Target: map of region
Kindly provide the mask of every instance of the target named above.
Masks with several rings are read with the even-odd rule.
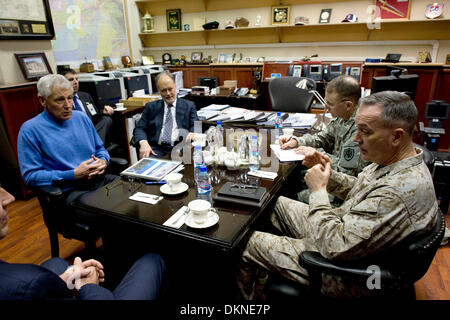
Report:
[[[44,5],[42,0],[13,0],[15,1],[7,0],[0,0],[0,9],[1,7],[0,15],[0,19],[28,20],[42,21],[46,21]]]
[[[119,57],[123,55],[128,55],[128,44],[125,24],[123,0],[111,0],[107,1],[95,0],[50,0],[51,11],[57,39],[52,41],[54,57],[56,62],[83,61],[86,59],[101,59],[105,56],[115,57]]]

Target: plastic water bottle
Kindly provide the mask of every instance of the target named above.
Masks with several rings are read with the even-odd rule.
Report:
[[[223,146],[224,144],[224,137],[223,139],[224,133],[224,129],[223,129],[221,121],[217,121],[216,126],[219,133],[218,138],[218,144],[219,148]]]
[[[195,145],[194,150],[193,156],[194,172],[194,179],[197,184],[197,182],[200,170],[200,165],[201,167],[204,163],[202,149],[201,145]]]
[[[276,139],[275,143],[277,143],[278,140],[280,135],[282,135],[283,121],[282,117],[281,116],[281,112],[277,112],[276,114],[275,123],[276,134],[275,139]]]
[[[258,142],[257,135],[252,135],[249,148],[250,150],[249,165],[249,169],[252,170],[258,170],[259,168],[259,161]]]
[[[212,188],[211,183],[209,177],[207,173],[207,169],[206,165],[201,165],[200,167],[200,171],[197,180],[197,198],[200,199],[206,200],[212,203],[212,195],[211,197]]]

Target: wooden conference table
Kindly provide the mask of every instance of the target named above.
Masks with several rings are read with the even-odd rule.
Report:
[[[171,266],[178,283],[187,279],[180,279],[180,264],[183,271],[191,265],[196,265],[190,273],[196,273],[200,268],[213,263],[214,267],[208,268],[212,273],[206,283],[217,278],[214,270],[225,269],[228,274],[225,278],[222,274],[222,285],[230,285],[235,263],[240,254],[238,248],[243,239],[249,236],[259,217],[269,213],[284,186],[288,185],[290,179],[296,179],[297,175],[293,173],[301,167],[299,162],[286,162],[280,163],[276,157],[270,153],[270,143],[266,143],[267,153],[276,164],[278,176],[272,180],[247,176],[250,181],[266,188],[269,196],[260,208],[240,205],[234,203],[214,201],[213,205],[219,216],[218,223],[206,229],[196,229],[183,225],[178,229],[163,225],[178,210],[196,198],[196,190],[193,175],[193,164],[184,164],[182,182],[188,184],[189,189],[181,194],[175,195],[163,195],[160,190],[161,185],[148,185],[139,181],[130,181],[124,177],[119,181],[101,188],[83,199],[83,203],[76,202],[71,204],[77,208],[97,214],[101,220],[103,245],[106,265],[114,265],[116,274],[122,272],[116,262],[124,257],[129,258],[128,264],[144,252],[151,251],[161,253]],[[213,197],[226,181],[241,182],[240,177],[247,172],[248,168],[231,171],[222,166],[209,166],[208,172],[221,179],[213,184]],[[136,192],[142,192],[165,197],[154,205],[128,199]],[[138,250],[136,256],[129,253],[134,249]],[[203,293],[209,289],[199,290]]]

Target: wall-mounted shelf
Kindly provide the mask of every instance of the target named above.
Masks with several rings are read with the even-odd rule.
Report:
[[[355,23],[321,24],[297,26],[286,26],[251,28],[222,29],[214,30],[168,32],[160,33],[143,33],[139,34],[145,48],[161,47],[171,47],[213,45],[252,44],[285,43],[308,42],[362,41],[414,40],[450,40],[450,19],[440,19],[438,20],[392,21],[381,22],[381,29],[368,29],[366,23]]]
[[[191,13],[209,11],[213,11],[237,9],[242,9],[262,7],[267,7],[279,5],[295,5],[306,4],[338,2],[355,1],[353,0],[282,0],[284,1],[276,0],[225,0],[170,0],[166,1],[156,0],[149,0],[145,1],[135,1],[142,15],[148,12],[152,15],[166,15],[166,9],[181,9],[182,13]]]

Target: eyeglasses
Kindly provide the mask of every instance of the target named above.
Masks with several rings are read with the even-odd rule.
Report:
[[[328,107],[333,107],[341,103],[347,101],[351,101],[348,99],[343,99],[338,102],[333,104],[328,102],[329,101],[325,101],[325,105]]]
[[[239,191],[248,194],[255,194],[258,188],[257,186],[249,185],[238,184],[234,184],[230,186],[230,189],[234,191],[235,192]]]

